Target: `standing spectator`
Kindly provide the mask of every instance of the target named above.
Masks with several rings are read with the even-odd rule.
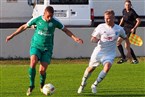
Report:
[[[123,16],[121,20],[119,25],[123,26],[126,33],[128,37],[128,39],[131,33],[135,34],[136,32],[136,30],[140,23],[141,22],[139,17],[138,15],[132,7],[132,4],[130,0],[126,0],[124,4],[125,8],[124,7],[122,14],[123,12]],[[126,56],[125,56],[123,48],[121,44],[123,40],[120,36],[118,39],[119,43],[118,41],[119,44],[117,44],[118,48],[119,51],[121,55],[121,59],[116,63],[121,64],[127,61]],[[132,48],[130,48],[131,50],[131,54],[133,59],[132,62],[133,64],[137,64],[139,62],[138,59],[137,59],[135,54]]]

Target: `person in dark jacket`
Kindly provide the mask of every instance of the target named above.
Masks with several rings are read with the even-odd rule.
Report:
[[[131,33],[135,34],[136,32],[136,30],[139,25],[141,21],[138,15],[132,7],[132,4],[130,0],[126,0],[124,4],[125,7],[122,12],[123,13],[123,17],[122,17],[119,25],[123,26],[124,29],[129,39]],[[123,48],[121,43],[122,43],[123,40],[120,36],[118,39],[118,45],[117,43],[118,49],[121,55],[121,59],[116,63],[121,64],[127,61],[126,56],[125,56]],[[132,48],[129,49],[131,49],[131,53],[133,60],[132,58],[132,63],[135,64],[137,64],[139,62]]]

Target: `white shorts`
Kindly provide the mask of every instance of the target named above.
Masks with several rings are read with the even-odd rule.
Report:
[[[100,65],[100,63],[104,65],[107,61],[108,62],[112,64],[113,64],[115,56],[115,55],[114,51],[113,53],[109,52],[101,52],[98,50],[96,49],[98,48],[95,48],[91,56],[89,64],[89,67],[96,67]]]

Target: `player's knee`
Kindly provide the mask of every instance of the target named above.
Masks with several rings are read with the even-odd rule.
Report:
[[[36,55],[32,55],[30,58],[31,62],[30,60],[31,64],[37,64],[38,60],[37,56]]]
[[[96,67],[90,67],[90,65],[87,69],[88,72],[91,73],[94,71]]]
[[[43,70],[39,70],[39,73],[42,75],[46,74],[45,73],[45,71]]]
[[[31,60],[30,65],[32,68],[36,66],[37,62],[37,60]]]
[[[117,46],[121,45],[121,42],[117,41]]]
[[[37,64],[37,60],[31,60],[31,64]]]
[[[103,69],[105,73],[106,71],[106,73],[109,72],[110,68],[111,70],[112,64],[109,62],[105,63],[105,64]]]

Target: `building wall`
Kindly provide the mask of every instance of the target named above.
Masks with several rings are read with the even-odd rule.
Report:
[[[122,16],[122,11],[124,8],[124,1],[126,0],[91,0],[93,1],[93,5],[92,5],[94,9],[94,15],[97,16],[103,16],[105,10],[109,9],[113,9],[117,17],[118,16]],[[145,9],[144,11],[145,7],[145,0],[131,0],[133,8],[138,14],[143,16],[144,14],[145,16]]]
[[[84,44],[83,45],[75,43],[73,40],[66,35],[60,30],[56,29],[55,33],[54,42],[55,42],[54,46],[53,57],[56,58],[75,58],[86,57],[90,57],[93,50],[96,44],[95,43],[91,43],[90,40],[91,34],[94,29],[95,28],[85,28],[81,27],[83,28],[69,28],[73,33],[79,37],[80,37],[84,40]],[[0,57],[3,58],[15,58],[19,57],[24,58],[28,58],[29,56],[29,47],[31,38],[33,34],[33,30],[32,29],[28,29],[24,32],[17,36],[13,39],[7,43],[5,41],[6,36],[10,34],[11,33],[17,29],[0,29]],[[136,47],[138,46],[131,45],[135,52],[137,56],[145,56],[145,46],[144,44],[140,47]],[[139,27],[137,30],[137,34],[142,37],[143,41],[145,41],[145,27]],[[117,56],[119,56],[118,50],[116,50],[117,52]]]
[[[20,0],[12,1],[4,0],[0,0],[0,22],[25,22],[29,20],[32,16],[33,9],[32,7],[28,5],[27,0]]]

